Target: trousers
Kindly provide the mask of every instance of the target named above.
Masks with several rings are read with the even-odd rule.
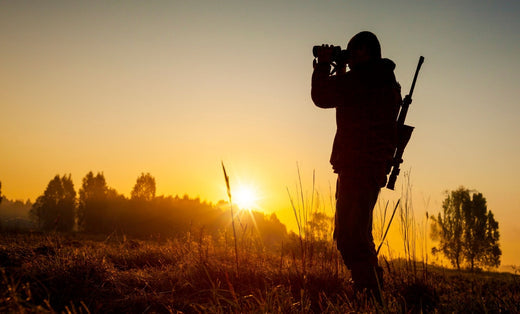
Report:
[[[336,205],[334,238],[345,264],[350,270],[358,268],[361,265],[372,268],[377,267],[378,264],[374,241],[372,234],[373,212],[381,187],[381,181],[377,174],[370,168],[360,168],[356,169],[342,170],[338,174],[336,193]]]

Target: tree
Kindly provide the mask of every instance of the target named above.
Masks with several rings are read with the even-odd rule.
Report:
[[[2,202],[2,198],[1,187],[1,181],[0,183],[0,204]]]
[[[35,218],[40,229],[44,230],[71,231],[74,226],[74,220],[76,205],[76,194],[70,174],[66,176],[61,177],[57,174],[49,183],[46,189],[42,195],[38,197],[30,212],[31,216]]]
[[[501,252],[498,241],[499,241],[498,223],[494,218],[493,213],[487,209],[486,200],[482,194],[477,192],[471,192],[463,187],[460,188],[447,194],[446,198],[443,203],[443,212],[432,218],[432,240],[439,240],[439,248],[432,248],[434,254],[441,252],[458,270],[464,262],[473,270],[477,267],[483,266],[496,267],[500,266],[500,260]]]
[[[156,182],[154,177],[149,174],[151,173],[145,173],[147,174],[142,173],[137,179],[135,184],[131,193],[131,199],[135,200],[139,200],[150,201],[155,198],[156,188]]]
[[[81,230],[91,232],[105,231],[103,226],[106,222],[106,212],[108,209],[108,195],[109,191],[103,173],[98,173],[95,177],[91,170],[83,179],[82,186],[79,191],[78,222],[78,224]]]
[[[327,241],[331,236],[331,224],[333,220],[323,212],[315,212],[311,214],[311,218],[308,222],[309,229],[311,237],[315,240],[322,240]]]

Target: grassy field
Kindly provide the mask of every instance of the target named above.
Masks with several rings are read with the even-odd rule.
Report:
[[[233,245],[224,240],[215,242],[202,234],[198,237],[187,237],[181,240],[132,240],[120,236],[96,237],[74,234],[67,235],[49,234],[2,234],[0,242],[0,312],[88,312],[95,313],[128,312],[190,313],[195,312],[227,313],[232,312],[334,313],[383,311],[392,312],[418,312],[423,311],[454,312],[520,312],[520,277],[514,274],[481,272],[470,273],[438,268],[408,261],[384,261],[385,276],[384,305],[375,305],[366,296],[354,295],[349,278],[349,274],[331,244],[308,243],[304,261],[296,249],[290,249],[288,244],[283,249],[271,251],[250,245],[239,245],[238,268]]]

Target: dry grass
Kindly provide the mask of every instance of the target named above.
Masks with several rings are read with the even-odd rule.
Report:
[[[125,236],[115,233],[107,237],[76,234],[2,234],[0,238],[0,312],[141,313],[328,313],[387,312],[520,312],[520,276],[511,274],[460,272],[428,265],[425,260],[417,262],[415,253],[418,234],[409,190],[405,188],[399,209],[397,223],[401,232],[406,253],[404,259],[389,261],[383,258],[385,289],[383,293],[383,305],[375,304],[367,296],[354,294],[348,270],[344,266],[331,238],[330,224],[323,208],[325,203],[314,189],[314,173],[310,200],[304,193],[299,168],[295,197],[288,191],[300,234],[291,234],[275,247],[266,247],[252,228],[240,229],[233,233],[233,245],[229,243],[226,231],[216,239],[204,233],[204,229],[184,236],[161,241],[129,239]],[[388,214],[386,205],[376,229],[381,237],[386,229]]]
[[[257,250],[244,250],[240,257],[240,268],[237,274],[233,250],[208,238],[194,242],[175,240],[161,242],[128,240],[110,241],[98,240],[77,235],[42,235],[21,234],[3,236],[0,245],[0,312],[19,312],[60,311],[105,313],[110,312],[186,312],[228,313],[233,312],[281,312],[285,313],[318,312],[340,313],[351,312],[373,312],[377,307],[362,296],[353,296],[348,271],[329,258],[314,256],[314,263],[307,263],[305,277],[301,272],[301,262],[296,252],[279,253]],[[519,277],[515,275],[486,273],[473,274],[429,267],[427,276],[416,276],[405,263],[394,261],[386,264],[385,275],[387,288],[384,292],[385,307],[376,309],[392,312],[430,310],[456,312],[470,310],[476,312],[520,312]],[[414,273],[423,273],[420,264]]]

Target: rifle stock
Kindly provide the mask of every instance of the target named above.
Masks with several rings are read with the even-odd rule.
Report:
[[[388,182],[386,187],[389,189],[394,190],[396,179],[400,172],[400,165],[403,161],[402,157],[405,148],[409,140],[414,129],[414,127],[407,125],[402,125],[398,127],[398,137],[399,141],[393,159],[392,170],[389,177]]]
[[[391,169],[389,178],[386,187],[389,189],[394,190],[396,179],[400,172],[400,165],[403,161],[402,157],[404,152],[404,150],[411,137],[414,127],[404,124],[405,119],[408,111],[409,106],[412,101],[412,96],[419,71],[424,61],[424,57],[420,56],[418,64],[416,69],[411,87],[409,93],[403,100],[397,121],[397,143],[393,158],[391,164]]]

